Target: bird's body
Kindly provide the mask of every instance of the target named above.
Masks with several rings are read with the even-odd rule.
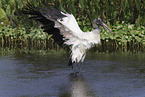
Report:
[[[31,17],[33,19],[39,21],[43,24],[42,28],[45,30],[43,31],[49,33],[47,34],[52,34],[52,38],[54,39],[56,43],[62,47],[66,47],[67,46],[70,48],[71,52],[71,54],[70,59],[71,63],[76,63],[83,62],[86,54],[86,50],[91,48],[92,47],[100,43],[100,30],[98,25],[100,24],[106,28],[110,31],[111,31],[102,21],[100,18],[96,18],[93,22],[93,24],[94,30],[90,32],[83,32],[80,28],[75,18],[72,14],[64,13],[55,9],[54,9],[50,7],[47,10],[46,8],[34,7],[29,4],[24,9],[24,13],[27,14],[33,15],[35,16]],[[99,24],[96,23],[100,22],[99,23]]]
[[[89,32],[83,32],[80,28],[73,15],[71,14],[67,14],[61,13],[63,14],[67,16],[68,17],[61,18],[63,19],[58,19],[56,23],[55,27],[59,28],[61,33],[64,36],[65,42],[63,43],[71,47],[71,58],[72,62],[79,63],[81,61],[82,63],[84,59],[86,54],[85,54],[87,49],[89,49],[93,46],[99,43],[100,43],[100,32],[99,34],[100,30],[98,29],[94,29],[93,31]],[[62,28],[63,26],[63,30]]]

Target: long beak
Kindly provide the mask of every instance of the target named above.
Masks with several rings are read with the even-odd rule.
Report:
[[[109,27],[102,21],[101,22],[101,26],[102,26],[106,29],[113,35],[113,33]]]

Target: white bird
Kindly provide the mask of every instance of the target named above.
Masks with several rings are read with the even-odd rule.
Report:
[[[73,68],[73,63],[78,63],[83,62],[86,55],[86,50],[87,50],[94,46],[98,44],[100,44],[100,26],[102,26],[106,29],[112,33],[112,32],[103,21],[99,18],[95,18],[93,22],[93,26],[94,30],[90,32],[83,32],[80,28],[75,18],[72,14],[65,13],[63,12],[50,7],[47,8],[35,7],[32,5],[28,3],[27,6],[24,7],[23,12],[23,13],[31,15],[33,15],[31,18],[42,23],[43,24],[42,28],[45,30],[43,31],[49,33],[47,34],[52,34],[52,37],[57,44],[62,47],[69,47],[71,52],[70,57],[69,66],[72,66]]]

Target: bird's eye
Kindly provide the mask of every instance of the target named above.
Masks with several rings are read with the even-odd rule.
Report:
[[[97,19],[96,24],[99,25],[100,23],[99,19],[98,21]]]

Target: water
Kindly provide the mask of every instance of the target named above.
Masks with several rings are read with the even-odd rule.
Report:
[[[31,53],[27,53],[16,51],[12,51],[15,53],[6,53],[1,51],[0,56],[0,97],[145,97],[145,54],[143,53],[136,54],[130,53],[102,53],[91,53],[87,54],[87,58],[83,64],[83,69],[82,73],[78,74],[74,74],[72,70],[67,65],[68,59],[66,55],[62,53],[63,54],[49,54]]]

